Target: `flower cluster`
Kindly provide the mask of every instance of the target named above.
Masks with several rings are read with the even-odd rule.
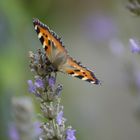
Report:
[[[9,138],[12,140],[33,140],[37,138],[41,132],[41,129],[37,126],[37,122],[35,125],[33,122],[34,110],[32,102],[30,98],[24,97],[13,97],[12,100],[11,105],[13,120],[14,121],[9,124]]]
[[[140,43],[136,40],[131,38],[130,40],[129,38],[131,52],[134,53],[140,53]]]
[[[42,129],[42,133],[40,135],[39,139],[42,140],[76,140],[75,134],[75,130],[73,130],[71,126],[66,127],[65,124],[66,120],[63,115],[63,109],[64,107],[60,104],[61,98],[60,99],[62,89],[62,85],[60,84],[56,84],[56,73],[53,71],[55,71],[53,67],[49,61],[44,53],[40,51],[39,49],[37,54],[30,52],[29,51],[30,65],[31,71],[34,72],[35,76],[35,78],[34,83],[32,80],[28,80],[29,90],[29,92],[33,94],[40,102],[40,106],[45,122],[41,124],[40,128]],[[54,72],[54,76],[53,74]]]
[[[129,0],[128,5],[127,3],[127,8],[134,14],[140,16],[140,0]]]

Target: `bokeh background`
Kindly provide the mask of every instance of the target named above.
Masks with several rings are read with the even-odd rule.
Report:
[[[64,89],[62,93],[62,102],[64,106],[64,111],[68,124],[71,124],[76,131],[76,136],[78,140],[140,140],[140,94],[140,57],[138,54],[134,54],[130,52],[129,38],[135,38],[140,39],[140,17],[134,16],[126,7],[127,1],[117,0],[85,0],[58,0],[60,1],[50,0],[0,0],[0,140],[11,140],[9,137],[9,126],[12,121],[12,112],[11,101],[13,97],[23,97],[28,96],[23,100],[29,100],[26,98],[30,98],[34,104],[35,115],[39,113],[37,108],[38,104],[28,92],[27,80],[34,78],[28,66],[29,64],[28,53],[30,50],[35,51],[39,48],[41,48],[41,45],[34,30],[31,18],[36,17],[46,24],[60,36],[62,36],[65,45],[70,55],[94,71],[96,76],[101,80],[102,85],[98,86],[87,83],[75,78],[59,73],[57,78],[58,82],[63,84]]]

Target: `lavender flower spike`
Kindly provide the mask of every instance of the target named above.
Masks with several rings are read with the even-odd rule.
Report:
[[[36,91],[36,87],[33,83],[32,80],[28,80],[27,82],[29,87],[28,89],[30,93],[35,93]]]
[[[38,78],[35,80],[35,81],[34,85],[38,88],[44,88],[44,85],[42,79]]]
[[[140,53],[140,45],[138,41],[131,38],[132,39],[129,39],[131,50],[132,53]]]
[[[61,92],[63,88],[64,87],[60,84],[56,85],[56,72],[54,77],[54,70],[50,71],[50,63],[46,63],[46,60],[48,60],[45,53],[44,53],[39,50],[37,54],[32,54],[32,57],[30,57],[30,67],[32,71],[33,73],[34,71],[34,80],[28,80],[29,90],[29,92],[33,93],[37,99],[40,103],[41,112],[42,112],[43,121],[39,124],[40,126],[33,132],[39,135],[39,140],[76,140],[75,134],[75,130],[74,130],[69,126],[67,127],[65,123],[66,121],[66,119],[64,117],[63,108],[64,108],[61,104]],[[41,128],[41,132],[40,130]]]
[[[63,111],[60,111],[57,116],[56,119],[58,125],[62,125],[63,119]]]
[[[17,128],[16,127],[14,124],[11,124],[9,127],[9,136],[11,140],[20,140],[20,139]]]
[[[48,82],[49,86],[53,88],[55,85],[55,79],[52,75],[50,78],[49,76]]]
[[[66,140],[76,140],[75,133],[76,131],[74,129],[68,128],[66,131]]]

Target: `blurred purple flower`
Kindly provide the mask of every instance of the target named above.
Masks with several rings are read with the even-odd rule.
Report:
[[[86,20],[87,22],[87,26],[86,24],[87,28],[86,29],[88,33],[89,34],[91,39],[93,39],[93,38],[100,42],[105,40],[109,40],[110,38],[115,37],[115,35],[117,32],[117,28],[115,24],[115,23],[111,17],[104,15],[99,15],[101,14],[93,16]]]
[[[38,88],[44,88],[44,85],[42,79],[38,78],[37,80],[36,78],[34,85]]]
[[[9,127],[9,134],[10,140],[20,140],[20,138],[17,130],[15,125],[11,124]]]
[[[49,76],[48,82],[50,87],[54,87],[55,85],[55,79],[52,75],[50,78]]]
[[[60,111],[57,116],[56,119],[58,125],[62,125],[63,119],[63,111]]]
[[[76,140],[75,133],[77,131],[69,128],[66,130],[66,140]]]
[[[34,125],[34,132],[36,136],[38,136],[42,133],[42,129],[39,127],[41,126],[40,122],[35,122]]]
[[[111,40],[110,39],[109,45],[110,49],[113,54],[117,56],[121,56],[122,55],[124,51],[124,47],[123,43],[119,40],[115,38]]]
[[[140,53],[140,45],[138,41],[131,38],[132,39],[129,39],[131,51],[133,53]]]
[[[30,93],[36,93],[36,87],[33,83],[32,80],[28,80],[27,82],[29,87],[28,89]]]

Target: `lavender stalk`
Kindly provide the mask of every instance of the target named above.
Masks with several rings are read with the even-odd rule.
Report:
[[[66,120],[64,117],[63,111],[64,107],[61,104],[61,97],[62,85],[60,84],[56,84],[56,73],[52,73],[54,72],[53,67],[49,61],[44,53],[40,51],[39,49],[37,54],[36,54],[29,52],[30,64],[30,68],[31,70],[34,74],[34,83],[32,80],[28,80],[29,90],[29,92],[33,94],[39,101],[42,114],[43,118],[44,118],[45,122],[42,123],[40,127],[42,130],[42,132],[39,137],[39,140],[76,140],[75,134],[75,130],[73,130],[71,126],[66,126]]]
[[[34,109],[32,103],[32,102],[29,98],[25,97],[14,97],[12,100],[12,111],[14,120],[11,124],[10,122],[9,129],[9,136],[11,140],[34,140],[38,137],[38,133],[33,133],[35,132],[35,128],[32,120],[34,115]]]

